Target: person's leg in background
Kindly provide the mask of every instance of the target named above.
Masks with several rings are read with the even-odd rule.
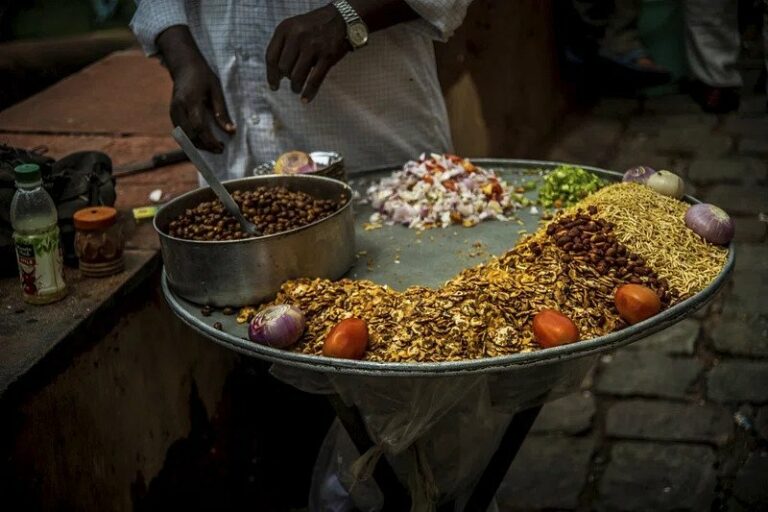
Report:
[[[571,0],[580,22],[583,37],[586,41],[587,52],[596,61],[596,69],[604,79],[611,82],[617,90],[628,92],[649,86],[662,84],[670,81],[670,73],[651,59],[639,37],[638,24],[642,0]]]
[[[591,60],[597,55],[613,11],[613,0],[570,0],[577,19],[570,27],[573,33],[568,42],[575,54],[582,60]]]
[[[689,66],[695,81],[692,85],[691,92],[692,96],[706,112],[723,113],[738,109],[739,104],[739,90],[742,85],[742,79],[737,67],[740,50],[740,37],[738,23],[738,0],[685,0],[686,28],[686,47]]]
[[[640,18],[640,9],[642,5],[642,0],[614,0],[614,8],[605,30],[605,35],[600,46],[600,53],[603,57],[653,71],[666,72],[651,59],[640,40],[640,34],[637,29],[637,25]]]
[[[768,0],[763,0],[763,24],[762,28],[763,44],[763,54],[765,70],[766,75],[768,76]],[[766,90],[766,94],[768,97],[768,77],[765,82]],[[768,98],[766,101],[766,110],[768,113]]]
[[[601,53],[605,55],[617,56],[632,53],[644,52],[644,49],[639,39],[638,24],[640,4],[640,0],[614,0],[614,6],[613,13],[608,22],[602,42],[601,47]]]

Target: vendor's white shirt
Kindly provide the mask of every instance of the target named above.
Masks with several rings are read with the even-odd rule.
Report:
[[[343,153],[348,171],[387,166],[397,166],[425,151],[450,151],[451,141],[446,110],[436,72],[433,41],[447,38],[461,22],[471,0],[406,0],[422,19],[373,33],[367,46],[349,54],[331,70],[314,101],[305,106],[284,79],[279,91],[271,91],[266,80],[265,52],[275,28],[282,20],[325,5],[327,0],[139,0],[131,26],[143,48],[150,55],[157,53],[155,39],[167,27],[182,24],[188,26],[202,53],[221,81],[230,115],[237,126],[237,132],[227,144],[224,154],[214,160],[220,177],[234,178],[249,174],[255,166],[289,150],[328,150]]]

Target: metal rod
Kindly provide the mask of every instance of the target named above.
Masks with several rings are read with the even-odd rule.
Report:
[[[465,507],[463,512],[486,512],[507,472],[541,409],[541,405],[516,413],[506,430],[499,447],[490,460],[474,489]]]
[[[381,512],[401,512],[410,510],[411,502],[408,492],[400,482],[386,459],[383,455],[378,461],[373,473],[373,477],[380,489],[384,497],[384,505]],[[375,445],[368,434],[361,416],[357,408],[348,406],[343,401],[338,395],[330,395],[329,399],[336,412],[337,416],[352,440],[358,451],[361,455]]]

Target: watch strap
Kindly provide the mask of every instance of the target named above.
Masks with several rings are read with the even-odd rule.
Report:
[[[355,22],[362,22],[362,19],[352,6],[348,2],[347,0],[334,0],[332,3],[339,12],[347,25],[351,24]]]

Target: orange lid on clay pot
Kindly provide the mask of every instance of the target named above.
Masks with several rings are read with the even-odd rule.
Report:
[[[115,224],[117,215],[117,212],[115,208],[104,206],[99,206],[95,207],[89,207],[78,210],[73,217],[75,229],[86,231],[106,229]]]

